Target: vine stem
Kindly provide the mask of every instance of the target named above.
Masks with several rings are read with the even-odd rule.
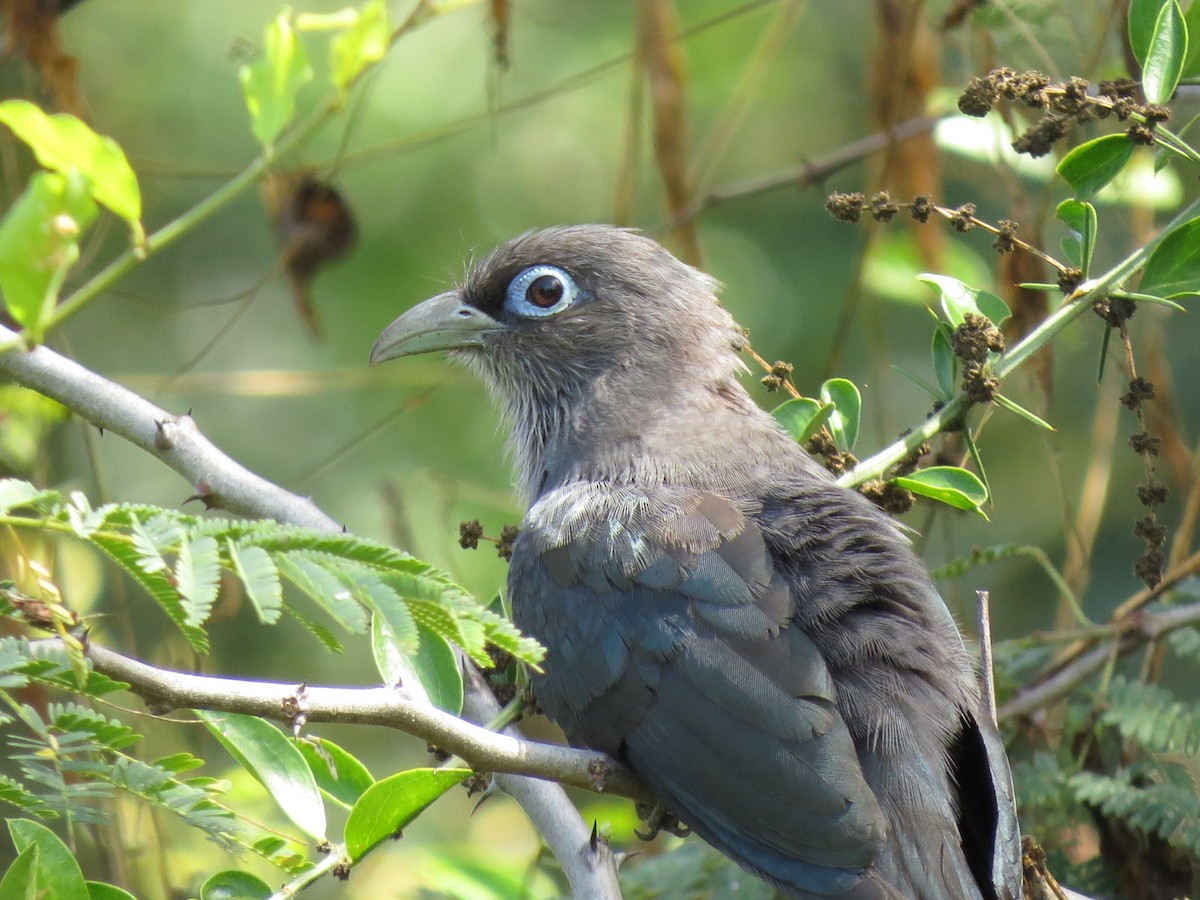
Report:
[[[1091,308],[1093,301],[1106,296],[1145,264],[1153,252],[1172,231],[1200,213],[1200,198],[1191,202],[1150,240],[1098,278],[1091,279],[1078,286],[1056,311],[1043,320],[1033,331],[999,358],[993,368],[993,375],[1002,381],[1035,354],[1070,323]],[[972,405],[965,392],[960,391],[940,409],[906,435],[862,462],[838,478],[838,483],[847,487],[885,476],[889,469],[919,446],[962,418]]]

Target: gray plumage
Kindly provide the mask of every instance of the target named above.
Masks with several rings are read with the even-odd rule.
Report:
[[[573,743],[610,752],[628,763],[667,808],[719,850],[795,897],[896,898],[1019,898],[1020,848],[1007,761],[994,726],[982,711],[976,675],[952,618],[895,523],[859,495],[841,488],[750,399],[740,383],[739,333],[714,296],[715,282],[638,234],[600,225],[532,232],[502,247],[472,268],[462,286],[406,313],[382,334],[371,361],[444,348],[479,374],[507,412],[521,489],[530,507],[513,552],[509,588],[516,623],[548,647],[545,674],[534,680],[539,702]]]

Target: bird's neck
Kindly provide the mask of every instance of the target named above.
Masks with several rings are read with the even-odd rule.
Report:
[[[522,496],[529,504],[546,491],[565,482],[579,480],[660,482],[680,476],[698,483],[734,477],[729,465],[756,464],[744,451],[749,431],[779,436],[770,416],[754,403],[732,373],[707,373],[703,378],[659,380],[640,374],[636,384],[618,377],[591,381],[586,391],[572,392],[560,385],[552,392],[525,392],[503,398],[513,426],[511,446]],[[709,472],[707,460],[725,459],[724,472]]]

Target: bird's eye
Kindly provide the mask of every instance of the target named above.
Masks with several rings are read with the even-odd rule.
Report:
[[[568,273],[557,267],[546,265],[538,265],[523,270],[510,282],[506,292],[506,306],[517,315],[524,317],[541,317],[557,314],[573,304],[580,295],[580,290]]]

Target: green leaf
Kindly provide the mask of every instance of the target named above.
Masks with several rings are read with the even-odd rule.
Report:
[[[1177,0],[1167,0],[1159,11],[1143,66],[1142,79],[1144,92],[1148,102],[1162,104],[1169,102],[1180,80],[1188,50],[1188,39],[1187,28]]]
[[[893,483],[916,494],[936,500],[958,509],[979,511],[988,498],[987,490],[979,478],[967,470],[958,467],[937,466],[920,470],[910,475],[893,479]]]
[[[993,397],[994,402],[1003,408],[1020,416],[1030,422],[1040,427],[1050,431],[1055,431],[1053,426],[1030,411],[1021,406],[1014,401],[996,392]]]
[[[135,174],[120,146],[113,139],[98,135],[87,125],[76,117],[63,113],[48,116],[37,106],[27,101],[14,99],[0,102],[0,120],[31,148],[43,168],[66,175],[77,171],[86,182],[88,192],[93,199],[127,222],[131,231],[133,244],[140,247],[146,240],[140,220],[142,212],[140,192]]]
[[[1128,10],[1127,25],[1130,46],[1139,66],[1144,66],[1152,41],[1157,21],[1166,0],[1131,0]]]
[[[1185,223],[1167,235],[1151,254],[1138,287],[1138,293],[1167,297],[1200,292],[1200,217]]]
[[[1187,312],[1186,307],[1171,300],[1153,295],[1143,294],[1139,292],[1119,291],[1113,291],[1112,296],[1133,300],[1137,302],[1163,306],[1178,312]]]
[[[85,184],[78,172],[67,174],[36,172],[28,186],[0,222],[0,288],[10,314],[24,328],[29,330],[34,341],[40,341],[44,323],[56,305],[59,291],[69,270],[79,258],[78,238],[98,213]]]
[[[419,768],[402,772],[377,782],[363,794],[351,811],[345,826],[345,838],[347,851],[352,861],[357,861],[377,844],[394,836],[448,790],[471,776],[472,772],[466,769],[441,769]]]
[[[834,410],[827,421],[836,444],[844,451],[852,450],[857,440],[861,414],[861,396],[857,388],[851,381],[841,378],[825,380],[820,389],[820,396],[823,401],[834,406]]]
[[[824,425],[834,410],[833,405],[828,403],[822,403],[812,398],[803,397],[788,400],[774,409],[773,414],[787,432],[797,443],[804,444]]]
[[[332,800],[349,809],[375,781],[366,767],[359,760],[337,744],[323,738],[309,738],[295,742],[297,746],[315,777],[318,787]]]
[[[277,728],[259,718],[238,714],[197,711],[197,715],[225,747],[234,759],[264,786],[288,817],[307,834],[317,840],[325,839],[326,821],[324,805],[312,772],[297,746]]]
[[[387,5],[383,0],[368,0],[360,9],[355,11],[355,22],[347,29],[333,38],[330,45],[331,79],[338,90],[345,90],[356,77],[369,65],[383,58],[390,44],[391,28]]]
[[[290,25],[291,9],[285,6],[265,28],[262,52],[252,61],[241,68],[239,76],[247,108],[250,114],[252,132],[263,147],[269,149],[276,138],[294,117],[298,90],[314,76],[306,51]]]
[[[454,715],[459,715],[462,710],[464,695],[463,678],[458,658],[445,638],[422,627],[420,631],[420,649],[412,659],[416,674],[434,706]]]
[[[381,616],[374,616],[371,625],[371,643],[374,660],[384,683],[394,685],[399,684],[424,695],[424,699],[438,708],[456,715],[461,712],[464,688],[459,662],[447,639],[423,625],[419,626],[419,650],[411,655],[399,645],[391,628]]]
[[[1072,233],[1071,237],[1063,242],[1064,251],[1070,261],[1082,269],[1086,276],[1090,267],[1095,245],[1097,229],[1097,218],[1094,206],[1086,201],[1072,199],[1061,202],[1056,210],[1056,217],[1065,224]]]
[[[36,843],[31,844],[21,851],[0,880],[0,900],[37,900],[37,883],[39,848]]]
[[[282,586],[278,571],[269,553],[258,546],[239,547],[232,541],[226,541],[226,550],[235,571],[243,583],[247,595],[263,624],[273,624],[278,621],[283,607]]]
[[[226,870],[213,875],[206,880],[200,889],[200,900],[266,900],[272,896],[273,891],[265,882],[250,873],[238,870]]]
[[[933,334],[931,351],[934,371],[941,398],[951,398],[955,392],[955,375],[957,363],[951,340],[951,328],[945,323],[939,321]]]
[[[88,881],[86,884],[89,894],[89,900],[138,900],[134,895],[118,887],[104,883],[92,881]]]
[[[71,850],[48,827],[27,819],[10,819],[7,823],[12,838],[19,854],[35,844],[38,849],[37,884],[40,900],[88,900],[88,890],[81,870]]]
[[[1081,144],[1070,151],[1058,164],[1057,172],[1073,189],[1077,198],[1087,199],[1092,197],[1111,181],[1132,157],[1134,144],[1125,133],[1106,135]]]
[[[1185,26],[1189,38],[1188,47],[1183,66],[1182,76],[1183,80],[1193,79],[1200,75],[1200,40],[1193,38],[1193,35],[1200,36],[1200,4],[1193,0],[1184,16]],[[1183,137],[1189,126],[1185,127],[1177,131],[1178,136]]]
[[[175,567],[175,584],[184,604],[186,624],[199,627],[208,619],[219,589],[220,569],[218,546],[216,540],[210,536],[202,536],[181,543]]]
[[[959,280],[948,276],[925,273],[917,276],[918,280],[928,285],[938,293],[947,319],[953,327],[964,323],[966,313],[982,315],[991,321],[993,325],[998,326],[1012,314],[1007,305],[1001,298],[985,290],[972,288]]]

